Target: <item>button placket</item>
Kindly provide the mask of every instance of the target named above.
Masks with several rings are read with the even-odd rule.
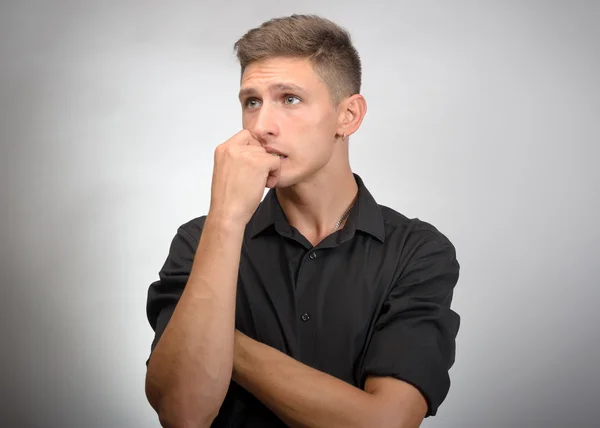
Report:
[[[315,355],[315,343],[317,336],[318,319],[319,315],[318,311],[314,312],[318,293],[318,282],[321,275],[320,270],[320,265],[325,259],[321,260],[322,255],[314,249],[310,249],[304,256],[301,262],[300,270],[297,280],[297,286],[295,292],[296,322],[298,338],[297,342],[299,351],[298,356],[298,360],[307,364],[314,361]]]

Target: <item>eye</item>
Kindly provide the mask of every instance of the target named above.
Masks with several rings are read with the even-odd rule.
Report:
[[[245,107],[252,109],[257,107],[260,106],[260,102],[258,99],[254,98],[249,98],[244,102]]]
[[[286,95],[284,98],[284,100],[285,104],[292,105],[299,103],[301,101],[299,97],[292,95]]]

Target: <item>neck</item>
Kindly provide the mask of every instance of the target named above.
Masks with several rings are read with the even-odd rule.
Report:
[[[332,233],[333,230],[340,218],[352,203],[359,189],[348,163],[347,167],[337,169],[337,171],[327,171],[323,170],[301,183],[285,188],[277,189],[278,200],[290,224],[297,229],[314,245]],[[345,221],[340,224],[339,229],[343,228]]]

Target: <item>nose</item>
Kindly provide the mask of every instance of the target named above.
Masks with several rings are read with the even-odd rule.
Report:
[[[275,112],[266,103],[261,106],[259,111],[255,113],[254,121],[251,125],[249,130],[254,137],[254,138],[264,144],[268,142],[268,140],[278,135],[279,129]]]

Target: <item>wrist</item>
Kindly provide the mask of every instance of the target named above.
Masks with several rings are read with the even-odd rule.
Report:
[[[250,352],[249,345],[252,345],[249,338],[237,330],[236,329],[234,337],[234,355],[233,362],[232,379],[242,386],[245,385],[244,374],[245,367],[249,364]]]
[[[205,227],[209,227],[216,228],[223,231],[232,233],[239,232],[243,233],[245,229],[247,221],[246,223],[241,219],[234,216],[226,213],[213,210],[209,210],[205,223]]]

